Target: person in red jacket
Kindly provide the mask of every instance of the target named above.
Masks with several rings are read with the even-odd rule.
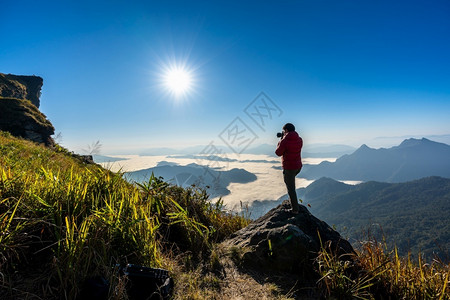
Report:
[[[303,145],[303,141],[302,139],[295,130],[295,125],[288,123],[283,126],[283,130],[281,139],[278,143],[275,154],[282,157],[282,164],[284,181],[286,185],[292,208],[292,212],[296,213],[299,211],[299,207],[298,200],[296,192],[295,183],[295,177],[300,171],[302,167],[301,156],[301,150]]]

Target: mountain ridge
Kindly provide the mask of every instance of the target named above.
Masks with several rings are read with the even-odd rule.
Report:
[[[315,181],[305,188],[296,189],[299,197],[308,206],[311,213],[320,219],[333,226],[353,243],[366,239],[369,230],[380,240],[386,240],[390,249],[396,245],[401,255],[407,255],[410,250],[416,256],[419,252],[432,259],[434,254],[438,254],[441,259],[449,261],[448,252],[450,248],[450,226],[446,221],[450,213],[450,179],[436,176],[432,176],[401,183],[391,183],[371,181],[353,185],[343,183],[330,178],[321,178]],[[287,194],[274,201],[256,201],[250,205],[248,209],[252,214],[252,218],[257,218],[286,199]]]
[[[324,189],[330,185],[330,179],[324,180],[318,180],[317,184],[310,187],[299,189],[298,194],[304,201],[310,203],[312,213],[330,224],[334,224],[340,230],[345,230],[356,241],[363,230],[369,228],[374,224],[379,224],[378,229],[383,231],[391,246],[396,243],[400,253],[405,256],[410,249],[415,254],[421,252],[431,258],[434,253],[439,254],[442,259],[448,259],[447,255],[450,248],[450,226],[446,221],[450,213],[450,179],[433,176],[402,183],[388,183],[372,181],[355,185],[343,185],[339,191],[332,191],[319,194],[314,191]]]
[[[400,145],[389,148],[383,148],[377,149],[371,148],[364,144],[351,154],[343,155],[334,162],[323,162],[318,165],[312,165],[305,169],[299,175],[299,177],[310,179],[318,179],[322,177],[328,177],[338,180],[349,180],[368,181],[372,180],[386,182],[404,182],[430,176],[438,176],[450,178],[450,146],[446,144],[435,142],[425,138],[419,139],[408,139],[403,141]]]

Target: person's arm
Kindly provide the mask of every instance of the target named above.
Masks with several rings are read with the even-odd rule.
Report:
[[[275,154],[278,156],[282,156],[284,154],[285,150],[285,143],[284,139],[283,139],[279,141],[277,147],[275,151]]]

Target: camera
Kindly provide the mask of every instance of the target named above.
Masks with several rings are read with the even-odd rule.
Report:
[[[277,134],[277,138],[279,138],[283,137],[283,133],[282,132],[278,132]]]

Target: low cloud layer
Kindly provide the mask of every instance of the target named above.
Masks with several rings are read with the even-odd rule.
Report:
[[[275,200],[286,194],[286,189],[283,181],[282,172],[279,167],[281,166],[281,160],[265,155],[242,154],[238,156],[236,155],[225,161],[220,161],[215,164],[209,160],[186,156],[150,156],[128,155],[121,155],[125,160],[100,163],[105,167],[113,171],[129,172],[151,168],[155,167],[162,162],[184,166],[191,164],[201,164],[211,167],[219,171],[228,171],[236,168],[245,170],[256,175],[256,180],[248,183],[233,183],[228,184],[227,188],[230,192],[229,194],[222,196],[224,203],[228,209],[240,209],[242,205],[250,204],[254,201]],[[296,182],[297,188],[308,186],[312,181],[297,177]],[[303,164],[317,164],[324,160],[323,158],[303,158]],[[328,161],[334,161],[334,158],[329,158]],[[213,201],[220,199],[216,196]]]

